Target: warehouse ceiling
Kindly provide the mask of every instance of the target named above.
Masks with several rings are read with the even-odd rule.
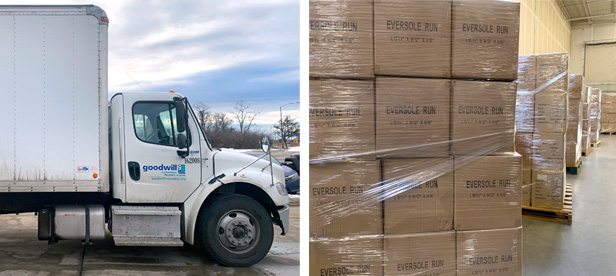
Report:
[[[557,0],[558,3],[568,19],[572,26],[584,24],[616,23],[616,0]]]

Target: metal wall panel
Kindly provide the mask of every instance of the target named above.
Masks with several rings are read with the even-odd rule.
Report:
[[[40,7],[40,12],[14,11],[0,6],[0,83],[3,87],[0,109],[6,111],[0,123],[0,192],[57,192],[108,191],[107,99],[106,70],[107,25],[99,25],[98,18],[86,14],[86,7],[66,7],[67,11],[60,11],[52,7]],[[105,53],[101,55],[101,46],[105,47]]]

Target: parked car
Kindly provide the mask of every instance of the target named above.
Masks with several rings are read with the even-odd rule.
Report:
[[[291,167],[285,162],[281,162],[272,156],[272,161],[276,164],[281,165],[284,171],[286,188],[289,194],[295,194],[299,193],[300,189],[300,180],[298,172]],[[259,157],[264,160],[269,161],[267,155],[263,156],[263,152],[244,152],[247,154],[252,156]]]

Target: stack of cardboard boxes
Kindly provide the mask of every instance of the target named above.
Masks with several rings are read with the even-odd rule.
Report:
[[[601,102],[601,111],[602,113],[600,123],[601,121],[601,133],[612,133],[616,132],[616,94],[604,93],[603,92]]]
[[[589,121],[590,125],[590,133],[589,135],[590,143],[595,145],[598,144],[601,127],[601,120],[602,112],[601,108],[602,96],[602,90],[598,88],[592,88],[590,91],[590,98],[589,102],[590,108],[590,115],[589,113],[590,119]]]
[[[568,125],[566,135],[566,167],[576,167],[580,164],[582,156],[582,123],[583,103],[582,99],[587,96],[587,89],[585,89],[584,76],[577,74],[572,74],[569,76],[568,107]]]
[[[519,4],[508,1],[464,0],[436,0],[414,1],[387,0],[362,1],[348,0],[310,0],[310,236],[310,275],[469,275],[499,271],[498,275],[521,275],[521,156],[514,152],[515,99],[517,66]],[[364,65],[372,62],[371,50],[374,54],[374,74]],[[368,34],[362,32],[372,32],[373,42]],[[352,64],[362,58],[357,67]]]
[[[567,130],[568,114],[568,54],[563,53],[523,56],[519,58],[520,63],[519,72],[516,119],[516,150],[524,156],[523,167],[524,186],[523,191],[523,206],[537,208],[562,209],[564,203],[565,185],[565,134]]]
[[[582,154],[587,155],[591,152],[590,133],[591,129],[590,120],[590,96],[592,88],[593,87],[585,86],[585,94],[582,100],[582,143]]]

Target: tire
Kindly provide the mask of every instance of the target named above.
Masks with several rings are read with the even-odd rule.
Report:
[[[247,196],[236,194],[227,194],[218,197],[209,202],[200,213],[198,221],[197,239],[215,261],[225,266],[236,267],[246,267],[254,265],[263,259],[269,251],[273,242],[273,222],[267,210],[257,201]]]

